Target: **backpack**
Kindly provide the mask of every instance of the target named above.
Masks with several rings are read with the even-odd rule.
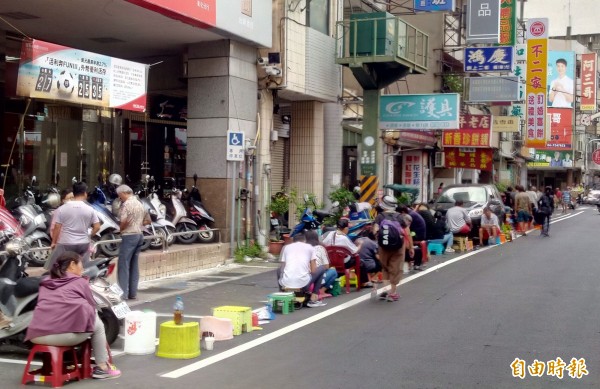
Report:
[[[402,228],[399,221],[394,220],[390,219],[388,215],[384,214],[384,219],[379,224],[378,236],[377,237],[379,246],[387,250],[397,250],[403,247],[403,235]]]
[[[544,194],[540,199],[538,202],[539,207],[539,211],[544,214],[548,215],[552,213],[552,201],[548,195]]]

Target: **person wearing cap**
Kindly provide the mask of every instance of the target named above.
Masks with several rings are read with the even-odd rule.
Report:
[[[49,270],[58,257],[67,251],[72,251],[82,256],[84,265],[89,261],[91,238],[97,233],[100,227],[100,222],[95,210],[87,203],[87,185],[83,182],[78,182],[73,184],[73,199],[65,203],[56,210],[53,217],[54,226],[51,232],[52,240],[51,246],[52,252],[44,267]],[[87,232],[91,226],[91,233]]]
[[[118,196],[122,203],[120,210],[120,232],[122,240],[120,247],[117,274],[118,283],[123,291],[125,297],[129,299],[136,299],[139,280],[139,269],[138,260],[143,242],[142,226],[145,218],[146,212],[141,202],[134,196],[131,188],[126,185],[120,185],[116,190]]]
[[[405,250],[408,246],[410,257],[414,256],[414,250],[410,233],[407,229],[407,225],[404,219],[396,210],[398,204],[396,199],[392,196],[384,196],[379,205],[383,212],[379,213],[375,219],[373,225],[373,232],[376,237],[378,235],[379,227],[381,222],[386,219],[399,222],[403,230],[400,232],[404,238],[404,243],[402,247],[397,250],[391,250],[385,249],[380,246],[378,251],[379,257],[382,267],[383,281],[390,284],[389,292],[383,292],[378,298],[392,303],[400,298],[397,292],[397,288],[402,276],[402,271],[405,255]]]

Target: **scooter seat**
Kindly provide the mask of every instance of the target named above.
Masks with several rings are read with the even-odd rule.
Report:
[[[25,297],[38,292],[41,279],[38,277],[28,277],[17,280],[17,284],[14,290],[14,295],[18,298]]]
[[[313,214],[320,218],[324,218],[333,215],[329,212],[320,210],[315,210],[314,209]]]

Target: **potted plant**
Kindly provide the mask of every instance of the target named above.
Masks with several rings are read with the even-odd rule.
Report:
[[[505,236],[507,242],[513,241],[512,240],[512,229],[510,225],[508,224],[503,224],[502,227],[502,232]]]
[[[274,230],[274,234],[271,235],[269,241],[269,252],[275,255],[279,254],[284,243],[285,234],[282,234],[282,230],[284,222],[287,221],[287,215],[289,210],[291,198],[285,189],[283,189],[272,196],[271,197],[271,201],[268,207],[272,214],[270,218],[278,220]]]

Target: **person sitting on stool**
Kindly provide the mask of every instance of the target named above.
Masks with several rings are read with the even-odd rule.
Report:
[[[493,213],[489,207],[485,207],[481,219],[481,225],[479,229],[479,238],[480,242],[479,244],[483,246],[485,241],[484,239],[488,239],[492,236],[494,245],[499,234],[500,229],[498,217]]]

